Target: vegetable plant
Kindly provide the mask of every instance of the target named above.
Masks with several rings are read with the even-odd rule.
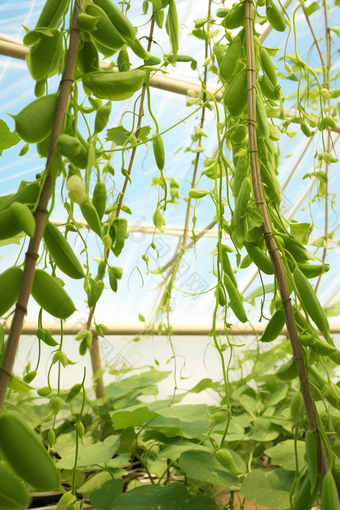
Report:
[[[336,81],[339,74],[333,70],[332,43],[338,41],[339,29],[330,27],[330,5],[326,2],[281,4],[275,0],[239,1],[230,7],[207,0],[207,17],[190,21],[191,36],[203,42],[202,62],[180,54],[178,4],[173,0],[145,0],[140,6],[150,34],[143,40],[129,18],[130,1],[115,3],[110,0],[46,0],[35,27],[25,27],[26,64],[34,83],[35,100],[13,116],[13,131],[0,139],[1,151],[22,142],[21,157],[32,147],[46,161],[44,170],[31,182],[22,181],[16,193],[0,197],[0,240],[4,246],[19,241],[20,248],[16,262],[0,274],[0,409],[0,507],[6,510],[27,509],[32,491],[61,491],[56,510],[80,510],[86,499],[99,510],[119,508],[234,509],[249,502],[276,510],[340,509],[339,387],[335,377],[340,355],[333,338],[328,317],[333,311],[321,305],[318,292],[323,275],[328,272],[327,251],[334,231],[329,228],[329,208],[336,205],[328,183],[337,162],[334,133],[339,131]],[[121,280],[129,278],[114,259],[128,252],[129,222],[129,188],[134,185],[136,151],[148,148],[158,170],[150,185],[158,190],[153,215],[154,234],[144,254],[136,262],[137,272],[146,279],[156,272],[161,278],[154,314],[135,342],[151,335],[157,322],[157,334],[167,336],[171,351],[173,394],[162,400],[143,401],[144,396],[157,395],[157,384],[170,375],[154,366],[107,371],[112,375],[125,377],[104,387],[98,352],[98,337],[104,337],[107,326],[96,322],[96,312],[104,301],[106,286],[119,295]],[[204,203],[212,205],[215,214],[207,230],[218,230],[209,270],[215,279],[209,294],[213,311],[208,343],[219,355],[222,374],[220,382],[205,378],[185,393],[179,391],[180,372],[170,317],[181,265],[190,249],[201,250],[203,233],[194,233]],[[298,134],[316,145],[311,172],[304,175],[318,185],[316,193],[309,201],[312,224],[300,223],[282,212],[283,192],[289,180],[283,185],[280,178],[281,139]],[[162,132],[152,101],[155,76],[166,76],[171,68],[189,64],[199,78],[200,92],[188,90],[186,103],[190,113]],[[87,325],[75,335],[80,356],[91,355],[94,384],[84,368],[83,378],[66,391],[61,388],[62,370],[75,364],[65,353],[65,323],[77,310],[62,276],[81,281],[88,308]],[[180,201],[180,184],[169,170],[164,134],[181,130],[188,119],[198,122],[186,151],[193,154],[190,188]],[[12,371],[30,298],[39,305],[36,336],[39,352],[33,371],[30,362],[21,376]],[[150,255],[158,252],[154,237],[165,230],[167,213],[184,206],[185,227],[169,263],[150,270]],[[266,325],[254,348],[241,349],[235,334],[237,323],[248,324],[251,306],[260,304],[258,320]],[[311,55],[300,55],[298,17],[302,12],[313,38],[320,68],[312,66]],[[308,245],[314,222],[313,205],[324,202],[325,229],[313,252]],[[250,294],[241,288],[239,275],[253,263],[262,285]],[[44,387],[33,386],[41,365],[41,342],[50,348],[51,356]],[[181,404],[182,398],[208,390],[214,393],[217,405]],[[279,48],[266,47],[259,27],[281,33],[285,43]],[[212,117],[216,152],[204,156],[205,122]],[[78,217],[96,240],[100,253],[95,266],[89,259],[89,243]],[[325,33],[319,42],[309,17],[319,10],[325,19]],[[59,185],[65,217],[61,226],[52,217],[58,197]],[[44,325],[48,314],[60,322],[59,342]],[[82,247],[83,262],[69,240],[74,233]],[[292,94],[282,94],[284,79],[296,86]],[[127,107],[121,119],[113,118],[117,103]],[[166,34],[168,50],[157,43],[158,34]],[[290,96],[296,99],[293,110],[285,108]],[[246,375],[242,367],[249,362],[253,369]],[[133,68],[129,62],[132,55],[139,61]],[[207,86],[209,79],[215,80],[216,89]],[[11,318],[7,339],[4,331]],[[153,126],[145,125],[145,114]]]

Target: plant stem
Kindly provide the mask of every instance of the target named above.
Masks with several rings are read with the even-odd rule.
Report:
[[[138,144],[132,150],[127,173],[129,174],[125,178],[122,190],[119,196],[116,214],[117,219],[119,217],[129,179],[128,177],[131,173]],[[90,351],[92,369],[94,374],[97,370],[101,368],[101,364],[99,348],[98,335],[94,334],[92,341],[92,347]],[[144,102],[146,91],[146,85],[143,84],[138,117],[136,136],[138,136],[144,114]],[[104,385],[102,376],[97,379],[96,390],[96,397],[101,398],[104,394]],[[149,52],[152,44],[155,21],[154,16],[152,16],[148,40],[147,51]],[[91,309],[88,318],[86,328],[90,331],[96,307],[95,304]],[[110,251],[108,249],[105,256],[105,262],[107,266]]]
[[[317,39],[313,28],[308,15],[306,12],[306,8],[304,4],[302,4],[302,7],[309,27],[316,46],[321,62],[323,68],[324,80],[324,85],[326,85],[326,81],[325,64],[322,52],[319,43]]]
[[[187,243],[189,222],[191,203],[191,198],[189,195],[187,205],[183,239],[182,243],[185,248]],[[192,178],[191,188],[193,188],[195,184],[200,156],[200,151],[196,155],[193,175]],[[201,114],[200,125],[200,129],[203,129],[205,120],[205,113],[207,107],[203,106]],[[207,84],[208,66],[205,66],[204,73],[203,82],[205,88]],[[205,42],[205,61],[208,57],[209,49],[209,44],[207,39]],[[208,5],[208,12],[207,17],[210,18],[211,16],[211,0],[209,0]],[[201,148],[202,135],[200,135],[197,146]],[[206,99],[206,94],[203,87],[203,104]]]
[[[330,91],[331,72],[330,74],[331,62],[331,46],[330,31],[328,25],[327,6],[327,2],[323,0],[324,15],[325,21],[326,42],[327,54],[327,65],[326,72],[324,72],[325,80],[324,86]],[[327,252],[328,221],[328,203],[329,187],[328,180],[329,168],[329,164],[330,163],[326,162],[325,167],[325,172],[327,176],[327,180],[325,186],[325,224],[324,228],[325,244],[323,251],[322,262],[325,263]],[[330,152],[332,143],[331,134],[330,130],[328,128],[327,151]],[[315,289],[316,293],[321,283],[322,274],[319,277]],[[330,106],[330,99],[328,99],[328,106]],[[319,101],[322,101],[321,97]]]
[[[118,205],[116,215],[117,219],[119,216],[126,190],[129,180],[128,176],[131,174],[132,168],[133,165],[137,147],[133,147],[128,169],[128,175],[125,179],[122,190],[119,197]],[[144,115],[144,100],[146,92],[146,86],[147,85],[143,84],[142,92],[141,96],[136,133],[138,138],[140,127],[141,127],[142,119]],[[150,51],[153,39],[153,34],[155,22],[155,19],[152,15],[147,48],[148,53]]]
[[[27,307],[33,283],[35,272],[36,262],[38,258],[39,249],[43,233],[47,212],[47,208],[51,192],[52,184],[52,177],[50,171],[50,165],[56,142],[61,132],[62,127],[72,85],[75,65],[76,61],[81,30],[78,23],[78,8],[74,8],[70,33],[70,40],[65,68],[62,79],[60,83],[60,89],[51,137],[46,165],[46,170],[47,176],[40,197],[35,216],[36,226],[34,237],[30,241],[28,249],[26,253],[24,271],[18,299],[8,339],[7,347],[0,372],[0,408],[2,407],[5,399],[7,388],[13,368],[24,319],[27,312]],[[85,0],[80,0],[83,6]]]
[[[160,291],[156,299],[155,303],[157,303],[158,297],[162,295],[162,290],[169,280],[169,279],[173,274],[173,270],[179,257],[182,258],[186,250],[194,244],[190,243],[187,247],[188,232],[191,206],[191,198],[189,195],[187,204],[185,221],[183,235],[182,244],[179,239],[173,258],[167,263],[162,270],[162,272],[169,268],[170,268],[161,285]],[[207,98],[204,89],[206,87],[207,81],[208,66],[205,66],[203,80],[203,104],[200,122],[200,129],[203,129],[205,120],[205,109],[206,111],[205,103]],[[191,184],[191,189],[195,186],[199,161],[200,159],[200,153],[198,152],[195,159],[194,168]],[[205,42],[205,61],[209,55],[209,44],[207,39]],[[212,0],[208,0],[208,12],[207,17],[211,18],[211,4]],[[202,134],[199,137],[197,146],[201,148]],[[157,313],[156,305],[151,315],[151,321],[152,321],[154,313]],[[197,237],[195,242],[197,241],[199,237]]]
[[[247,64],[247,82],[248,116],[249,149],[252,179],[255,201],[262,212],[264,220],[262,227],[264,237],[278,284],[282,301],[282,305],[285,315],[287,328],[292,347],[294,359],[296,363],[310,427],[314,434],[317,446],[320,471],[322,480],[327,471],[327,460],[324,447],[319,429],[315,410],[300,344],[287,282],[287,277],[277,245],[272,232],[266,204],[263,193],[258,156],[256,126],[256,68],[253,35],[254,28],[253,7],[251,0],[246,0],[245,9],[246,50]]]
[[[73,469],[72,482],[72,493],[75,497],[76,495],[75,483],[76,481],[76,471],[78,459],[79,443],[79,436],[78,425],[81,420],[85,404],[85,400],[86,394],[84,383],[85,383],[86,373],[86,367],[84,367],[84,373],[82,383],[82,403],[80,413],[79,413],[76,425],[76,440],[75,457]]]

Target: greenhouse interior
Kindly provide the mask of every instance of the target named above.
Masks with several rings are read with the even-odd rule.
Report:
[[[95,510],[340,510],[340,245],[338,140],[340,136],[340,0],[220,0],[2,0],[0,10],[0,510]]]

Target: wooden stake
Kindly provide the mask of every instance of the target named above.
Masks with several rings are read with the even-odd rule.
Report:
[[[313,400],[307,375],[295,320],[284,267],[276,242],[273,235],[263,192],[263,186],[261,180],[257,144],[256,119],[256,67],[253,34],[254,30],[253,5],[251,0],[246,0],[245,11],[246,48],[247,68],[247,83],[248,117],[249,148],[251,171],[255,202],[262,212],[264,220],[262,227],[263,235],[273,266],[275,276],[277,280],[286,320],[286,324],[299,376],[301,389],[305,404],[310,428],[314,434],[318,450],[319,466],[322,480],[327,471],[327,460],[325,450],[319,429]]]
[[[36,228],[34,236],[30,241],[28,250],[26,254],[24,271],[17,304],[8,339],[6,350],[0,372],[0,408],[3,406],[14,363],[20,337],[24,319],[27,312],[27,307],[33,283],[35,272],[36,262],[38,258],[39,248],[43,233],[52,184],[52,179],[49,168],[56,142],[61,132],[65,114],[73,81],[74,71],[77,55],[80,36],[80,27],[78,23],[78,11],[75,7],[73,15],[70,33],[70,41],[65,68],[62,79],[60,83],[60,91],[54,121],[46,166],[47,175],[40,198],[35,217],[36,223]]]

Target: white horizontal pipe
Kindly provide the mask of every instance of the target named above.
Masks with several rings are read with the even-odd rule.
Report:
[[[189,88],[201,94],[202,89],[200,84],[196,82],[180,80],[181,79],[160,75],[153,75],[150,79],[150,86],[159,89],[183,95],[187,95]],[[6,56],[19,59],[24,60],[29,51],[27,47],[21,44],[0,38],[0,55]],[[300,123],[300,115],[294,110],[292,111],[285,111],[285,116],[293,122]],[[332,132],[340,133],[340,121],[336,121],[336,127],[331,129]],[[107,68],[109,64],[106,62],[101,62],[99,66],[103,69]],[[219,93],[215,96],[217,101],[221,100],[223,94]],[[216,89],[210,88],[207,89],[212,93],[216,93]],[[118,68],[113,68],[113,71],[118,71]]]
[[[159,324],[157,323],[146,328],[140,323],[112,323],[105,323],[108,328],[105,332],[105,336],[119,336],[123,335],[132,336],[142,334],[158,335],[158,330]],[[207,336],[211,330],[211,324],[172,324],[172,334],[176,336]],[[238,324],[227,330],[228,334],[235,336],[253,336],[262,334],[265,328],[265,324],[255,324],[251,326],[247,324]],[[63,330],[65,335],[76,335],[80,330],[85,329],[87,323],[78,321],[69,321],[64,323]],[[26,320],[22,330],[22,335],[35,335],[38,327],[36,321]],[[50,331],[50,333],[56,335],[60,334],[60,324],[53,321],[44,321],[44,328]],[[340,334],[340,323],[330,325],[330,330],[331,334]],[[224,329],[223,324],[217,324],[216,329],[218,334],[224,334]],[[4,327],[6,335],[9,331],[10,323]],[[282,335],[287,335],[287,331],[285,327],[282,331]],[[165,332],[162,333],[166,336]]]

